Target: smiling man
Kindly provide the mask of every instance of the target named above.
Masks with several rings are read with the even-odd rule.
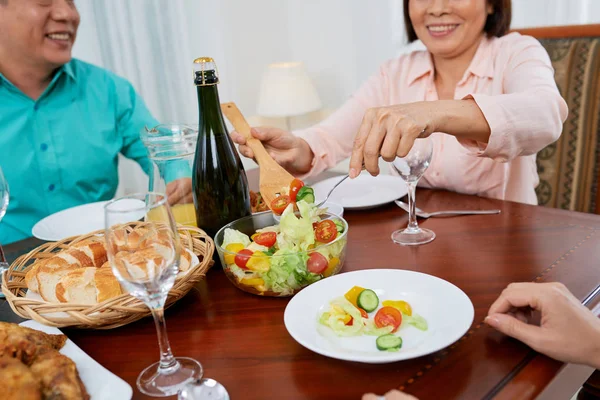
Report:
[[[11,188],[9,209],[0,225],[0,243],[4,244],[30,237],[33,225],[43,217],[66,208],[96,201],[107,200],[114,196],[118,182],[118,153],[138,162],[147,173],[151,167],[145,148],[139,137],[140,128],[157,124],[130,83],[108,71],[72,58],[71,53],[81,19],[73,0],[0,0],[0,164]]]

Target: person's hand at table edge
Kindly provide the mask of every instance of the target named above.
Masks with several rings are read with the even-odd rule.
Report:
[[[600,370],[600,319],[573,296],[562,283],[513,283],[508,286],[491,306],[485,321],[489,325],[503,333],[521,341],[537,351],[560,361],[588,365]],[[541,311],[541,319],[540,326],[529,324],[526,317],[531,310]]]

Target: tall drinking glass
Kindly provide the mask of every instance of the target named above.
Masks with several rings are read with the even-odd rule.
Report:
[[[110,201],[105,207],[105,233],[108,256],[113,272],[123,287],[133,296],[144,302],[151,310],[156,326],[160,351],[160,361],[151,365],[141,372],[137,380],[137,386],[142,393],[152,396],[163,397],[174,395],[187,384],[202,377],[203,369],[200,363],[193,359],[173,356],[168,339],[164,315],[164,305],[169,291],[172,287],[178,272],[180,255],[179,236],[173,216],[165,195],[160,193],[148,193],[128,196]],[[142,227],[139,221],[146,221]]]
[[[435,239],[435,233],[428,229],[424,229],[419,227],[417,222],[415,210],[415,194],[417,183],[430,164],[433,151],[433,146],[431,138],[424,138],[420,139],[416,139],[412,148],[406,157],[397,157],[394,161],[390,163],[392,167],[402,178],[406,182],[408,187],[409,209],[409,222],[407,228],[392,232],[391,238],[394,242],[403,245],[419,245],[431,242]]]
[[[8,207],[9,201],[9,189],[8,184],[4,176],[1,167],[0,170],[0,222],[5,214]],[[7,270],[9,266],[5,259],[3,251],[0,242],[0,298],[5,298],[4,294],[2,293],[1,286],[3,273]]]

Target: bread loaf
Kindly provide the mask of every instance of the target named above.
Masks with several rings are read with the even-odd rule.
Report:
[[[63,270],[69,267],[75,268],[90,267],[101,267],[107,260],[107,254],[103,238],[90,238],[73,245],[70,249],[59,253],[48,259],[39,261],[32,265],[26,274],[25,279],[27,285],[29,289],[35,292],[40,292],[39,285],[39,275],[40,270],[47,272],[54,269]],[[49,292],[51,288],[45,287],[45,291]]]
[[[59,301],[64,303],[89,304],[95,304],[120,295],[122,294],[121,286],[112,272],[111,268],[102,268],[88,267],[70,271],[60,279],[56,286],[56,296]]]

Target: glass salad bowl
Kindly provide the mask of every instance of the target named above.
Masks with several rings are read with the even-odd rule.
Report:
[[[233,221],[219,230],[214,240],[224,271],[230,281],[241,290],[257,295],[275,297],[287,297],[292,296],[303,288],[315,282],[338,273],[344,265],[346,252],[348,225],[343,218],[331,213],[321,211],[320,215],[316,215],[316,209],[302,209],[302,213],[285,211],[278,222],[270,211],[259,213]]]

